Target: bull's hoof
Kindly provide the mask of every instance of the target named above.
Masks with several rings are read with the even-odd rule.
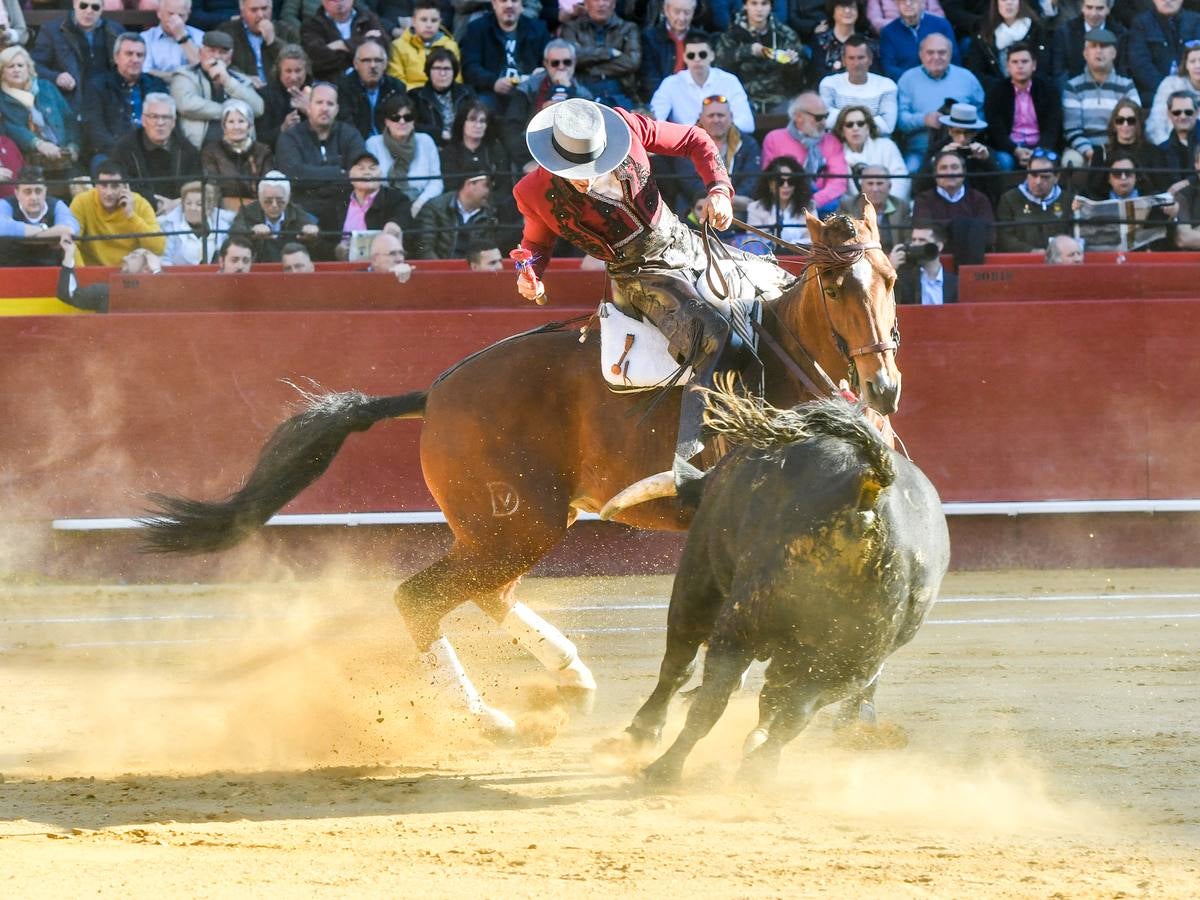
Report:
[[[682,780],[682,767],[664,755],[641,771],[639,780],[642,784],[652,787],[669,787],[677,785]]]
[[[764,728],[755,728],[747,737],[743,746],[743,756],[748,757],[761,747],[768,740],[768,731]]]
[[[559,685],[557,689],[558,699],[563,706],[574,712],[584,715],[589,715],[593,712],[596,692],[594,688],[590,689],[569,685]]]
[[[737,779],[739,783],[751,788],[768,787],[776,781],[779,763],[779,755],[760,752],[748,752],[744,758],[738,772]],[[751,737],[756,733],[752,732]]]
[[[873,701],[848,699],[839,706],[833,724],[835,731],[862,725],[873,726],[877,725],[877,716]]]

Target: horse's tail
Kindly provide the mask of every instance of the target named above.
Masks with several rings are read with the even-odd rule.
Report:
[[[325,472],[350,432],[365,431],[381,419],[420,417],[424,412],[427,393],[422,391],[392,396],[374,397],[355,391],[320,395],[304,393],[307,402],[303,410],[278,426],[266,443],[242,488],[222,501],[208,502],[158,494],[147,495],[158,508],[139,521],[146,528],[142,549],[153,552],[198,553],[219,551],[237,544]]]
[[[798,405],[789,410],[781,410],[758,403],[735,393],[733,381],[723,380],[714,391],[706,391],[705,423],[711,431],[728,435],[735,443],[746,444],[763,449],[770,449],[824,435],[845,441],[860,451],[870,471],[864,478],[863,494],[860,498],[860,508],[871,508],[878,493],[896,480],[896,469],[892,453],[877,430],[856,406],[840,398],[823,399]]]

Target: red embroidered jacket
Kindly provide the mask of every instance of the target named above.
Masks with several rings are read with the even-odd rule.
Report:
[[[513,191],[517,205],[524,218],[523,246],[533,253],[535,270],[540,277],[550,259],[556,238],[560,236],[590,255],[608,261],[618,258],[620,248],[655,225],[661,216],[663,201],[650,169],[649,153],[690,158],[707,189],[723,184],[732,196],[732,186],[724,163],[715,144],[701,128],[658,121],[617,108],[633,132],[629,154],[614,172],[623,185],[626,202],[612,201],[578,192],[565,180],[540,167],[521,179]]]

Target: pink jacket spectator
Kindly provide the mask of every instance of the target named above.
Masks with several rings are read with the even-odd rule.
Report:
[[[832,134],[827,132],[821,140],[821,150],[825,160],[825,174],[814,179],[812,204],[819,210],[836,203],[846,190],[848,169],[842,143]],[[807,148],[789,135],[786,128],[770,131],[763,140],[761,165],[764,170],[776,157],[791,156],[803,165],[807,158]]]
[[[7,198],[14,195],[13,179],[19,175],[24,166],[24,159],[17,145],[9,137],[0,135],[0,169],[8,169],[8,175],[0,175],[0,199]]]
[[[866,9],[867,16],[877,36],[884,27],[899,16],[896,0],[867,0]],[[939,0],[926,0],[925,11],[932,14],[945,18],[945,14]]]

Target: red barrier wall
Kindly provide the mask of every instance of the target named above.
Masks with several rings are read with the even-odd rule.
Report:
[[[960,301],[1010,302],[1015,301],[1120,299],[1129,298],[1171,298],[1190,299],[1200,296],[1195,265],[1143,265],[1090,263],[1083,267],[1065,266],[1003,265],[963,266],[958,269]]]

